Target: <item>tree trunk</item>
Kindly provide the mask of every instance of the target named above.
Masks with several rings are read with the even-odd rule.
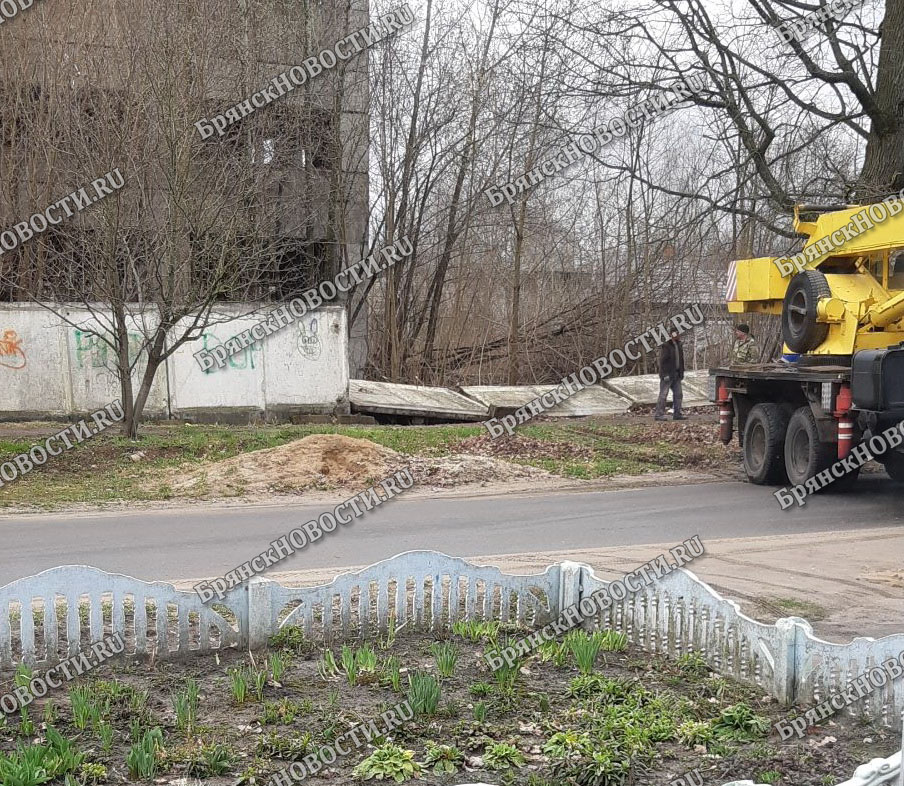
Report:
[[[885,196],[904,188],[904,47],[904,4],[897,2],[886,3],[886,12],[881,27],[881,48],[877,73],[875,100],[881,112],[881,116],[873,119],[867,143],[864,163],[857,188],[857,198],[863,201]]]
[[[136,439],[138,434],[138,428],[142,420],[143,412],[146,404],[157,372],[164,359],[166,348],[165,344],[170,325],[162,321],[156,329],[153,342],[148,348],[147,353],[148,358],[139,389],[133,405],[131,399],[124,403],[126,414],[123,424],[123,433],[131,439]]]
[[[519,220],[516,229],[514,255],[514,264],[512,288],[512,297],[508,344],[508,371],[507,380],[509,386],[518,384],[520,371],[519,366],[520,303],[521,297],[521,269],[524,232],[524,221],[526,210],[526,197],[521,203]]]

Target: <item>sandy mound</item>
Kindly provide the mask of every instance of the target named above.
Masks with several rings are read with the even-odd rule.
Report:
[[[277,447],[241,454],[177,476],[171,484],[175,491],[197,490],[199,486],[209,494],[216,496],[228,496],[245,492],[298,491],[315,487],[366,487],[384,478],[404,463],[403,457],[395,451],[366,440],[331,434],[316,434]]]
[[[441,457],[421,457],[407,456],[369,441],[335,434],[320,434],[310,436],[273,448],[250,452],[175,474],[169,484],[174,493],[215,497],[228,497],[274,493],[295,493],[315,489],[349,489],[357,492],[375,484],[400,469],[409,468],[415,480],[415,487],[438,488],[473,485],[483,486],[492,483],[550,476],[546,471],[484,456],[456,455]]]

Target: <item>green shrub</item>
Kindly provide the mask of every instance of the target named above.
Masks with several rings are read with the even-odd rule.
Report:
[[[506,743],[495,743],[488,746],[483,756],[484,762],[488,769],[493,770],[505,770],[522,766],[526,760],[519,750],[513,745]]]
[[[284,674],[289,664],[289,659],[280,653],[271,653],[267,661],[267,667],[275,683],[281,683]]]
[[[583,698],[600,697],[607,702],[624,702],[636,686],[635,680],[628,678],[608,678],[598,674],[583,674],[570,680],[567,696],[574,698]]]
[[[375,673],[377,668],[378,658],[376,653],[370,645],[364,644],[355,651],[355,659],[359,673],[371,675]]]
[[[409,675],[408,700],[411,707],[416,714],[428,716],[434,716],[440,699],[441,693],[439,683],[432,675],[420,672],[414,672]]]
[[[569,778],[578,786],[620,786],[626,783],[631,773],[632,765],[630,757],[617,747],[608,747],[595,750],[589,755],[572,762],[558,763],[553,766],[553,772],[561,777]]]
[[[152,780],[156,776],[159,754],[163,746],[163,737],[160,728],[155,728],[145,732],[140,742],[132,746],[126,756],[126,763],[130,777],[134,780]]]
[[[497,621],[488,621],[470,620],[454,622],[452,626],[453,633],[475,644],[485,640],[493,644],[497,642],[501,624]]]
[[[431,769],[434,774],[454,774],[464,762],[464,755],[460,750],[453,746],[449,745],[438,745],[428,741],[425,755],[424,766]]]
[[[244,704],[248,697],[249,677],[248,670],[244,667],[233,668],[228,671],[230,677],[232,694],[236,704],[240,705]]]
[[[97,729],[98,736],[101,742],[101,748],[104,753],[109,754],[112,749],[114,734],[114,730],[111,724],[106,722],[102,722],[98,724]]]
[[[450,642],[435,642],[431,647],[431,653],[435,660],[438,672],[441,677],[448,678],[454,674],[455,667],[459,656],[458,650],[454,643]]]
[[[20,707],[20,720],[18,732],[19,736],[24,737],[32,737],[36,732],[36,728],[31,718],[29,710],[27,706]]]
[[[79,780],[84,784],[97,784],[107,782],[108,773],[107,768],[103,764],[86,762],[82,764],[79,773]]]
[[[550,639],[542,642],[537,650],[538,657],[541,662],[553,662],[557,667],[561,667],[565,666],[569,652],[569,648],[565,643]]]
[[[627,635],[610,629],[598,632],[598,634],[601,638],[601,649],[604,651],[619,652],[627,649],[628,640]]]
[[[603,639],[601,634],[589,634],[581,630],[573,630],[566,636],[565,641],[580,672],[585,675],[590,674],[593,670],[597,656],[602,646]]]
[[[256,751],[258,755],[291,761],[299,761],[310,752],[313,744],[313,737],[311,733],[307,732],[299,736],[295,735],[281,735],[276,732],[269,732],[258,740]]]
[[[476,698],[482,698],[491,695],[493,691],[493,686],[486,682],[479,681],[474,683],[468,688],[470,695]]]
[[[358,662],[356,658],[354,649],[347,645],[343,645],[340,660],[342,668],[345,673],[347,681],[350,686],[356,685],[358,680]]]
[[[389,656],[384,659],[381,667],[382,673],[382,682],[389,685],[395,693],[401,693],[401,672],[400,674],[401,664],[399,658],[395,656]]]
[[[756,714],[750,706],[743,702],[739,702],[722,710],[718,718],[713,724],[713,728],[719,736],[740,741],[746,741],[768,734],[771,724],[768,718]]]
[[[677,737],[679,742],[688,747],[692,747],[696,745],[706,745],[714,739],[715,735],[710,723],[706,721],[694,721],[690,720],[680,724],[677,728]]]
[[[172,695],[172,702],[176,720],[176,726],[181,731],[190,735],[196,723],[199,700],[199,688],[197,682],[193,679],[188,679],[184,690]]]
[[[254,688],[256,698],[259,702],[263,702],[263,698],[264,688],[268,680],[269,675],[266,668],[257,669],[253,668],[249,670],[251,678],[251,682]]]
[[[322,679],[328,681],[339,674],[340,670],[337,664],[334,656],[332,650],[327,649],[323,653],[318,663],[318,672]]]
[[[46,726],[52,726],[56,724],[59,716],[59,709],[55,701],[49,700],[45,705],[43,710],[42,717],[43,721]]]
[[[700,685],[701,692],[704,697],[711,698],[721,699],[729,692],[731,687],[729,682],[725,678],[717,676],[712,676],[704,679]]]
[[[295,625],[283,626],[275,635],[270,637],[269,642],[270,648],[282,650],[295,653],[300,653],[311,647],[310,643],[306,640],[303,628]]]
[[[553,759],[567,759],[579,755],[589,753],[591,746],[591,740],[587,733],[570,730],[553,734],[543,747],[543,753]]]
[[[680,656],[675,663],[682,674],[687,677],[704,677],[708,675],[710,671],[709,666],[705,660],[699,653],[692,651]]]
[[[90,689],[85,685],[79,685],[70,688],[69,695],[73,720],[73,725],[80,730],[85,730],[90,722],[92,715],[92,697]]]
[[[307,714],[312,711],[313,706],[310,700],[304,700],[301,704],[284,697],[278,702],[264,702],[261,720],[262,725],[291,725],[299,714]]]
[[[363,780],[377,779],[382,780],[391,779],[398,783],[403,782],[417,776],[421,770],[414,758],[414,751],[404,749],[400,746],[389,743],[385,743],[379,747],[369,756],[354,768],[353,774]]]
[[[523,665],[523,658],[519,657],[513,661],[511,666],[508,662],[504,661],[493,673],[500,691],[504,693],[512,693]],[[487,654],[497,658],[502,658],[502,652],[509,642],[505,642],[502,646],[497,645],[487,649]]]
[[[187,776],[196,778],[219,777],[227,773],[232,766],[232,757],[227,746],[219,744],[203,745],[200,750],[195,753],[187,768]]]
[[[33,677],[33,670],[27,663],[19,663],[15,670],[13,681],[16,686],[27,689]]]
[[[80,770],[84,760],[84,754],[78,752],[74,745],[52,727],[48,727],[46,733],[46,742],[42,745],[18,746],[15,751],[7,755],[0,754],[0,782],[5,786],[35,786],[59,778],[67,778]]]

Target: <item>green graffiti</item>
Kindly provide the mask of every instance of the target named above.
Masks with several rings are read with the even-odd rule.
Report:
[[[248,369],[252,370],[256,368],[255,357],[256,353],[262,352],[262,348],[259,342],[254,342],[244,348],[241,352],[228,356],[226,361],[229,368],[240,370],[244,370]],[[202,342],[204,350],[208,350],[223,343],[214,334],[204,333],[202,336]],[[213,373],[217,368],[206,369],[203,373],[208,374]]]
[[[77,368],[100,368],[113,369],[115,365],[113,354],[109,345],[102,340],[100,336],[93,332],[75,329],[73,333],[75,342],[75,356]],[[128,332],[129,350],[129,363],[134,362],[144,341],[142,334],[135,332]]]

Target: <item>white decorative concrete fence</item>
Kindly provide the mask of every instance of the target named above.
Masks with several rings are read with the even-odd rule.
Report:
[[[723,597],[689,571],[679,570],[664,577],[656,585],[613,605],[595,621],[596,625],[615,628],[627,634],[630,642],[648,651],[672,657],[693,651],[703,656],[715,672],[761,687],[785,704],[815,705],[845,688],[846,683],[890,658],[898,660],[904,650],[904,633],[878,639],[858,638],[847,644],[834,644],[815,637],[808,621],[798,617],[783,618],[772,624],[760,623],[742,614],[736,603]],[[851,706],[850,711],[856,714],[863,713],[886,726],[897,727],[904,705],[904,680],[889,680],[886,685]],[[581,596],[591,594],[607,585],[588,566],[576,566],[573,570],[581,572]]]
[[[443,630],[459,619],[496,619],[534,628],[546,624],[568,606],[606,586],[590,567],[572,562],[556,563],[537,575],[511,575],[436,552],[413,551],[336,578],[328,585],[292,589],[258,577],[228,594],[221,605],[205,606],[193,592],[178,591],[166,583],[149,583],[83,566],[58,567],[0,588],[0,669],[24,660],[40,665],[66,657],[107,634],[122,633],[129,653],[156,652],[157,656],[183,655],[231,646],[259,648],[282,626],[297,625],[316,641],[377,635],[391,624],[408,629]],[[690,572],[682,568],[612,606],[586,627],[610,627],[626,634],[631,643],[649,652],[674,658],[691,651],[699,653],[716,672],[759,687],[787,704],[813,705],[843,688],[848,681],[904,651],[904,634],[879,639],[859,638],[848,644],[834,644],[815,637],[807,621],[792,616],[767,625],[750,618]],[[848,710],[895,728],[904,708],[904,680],[891,680]]]
[[[89,645],[108,635],[119,633],[127,640],[129,654],[156,653],[157,657],[177,656],[241,643],[240,629],[247,629],[247,614],[238,603],[233,625],[217,612],[205,606],[195,594],[177,591],[167,583],[151,583],[85,566],[63,566],[0,587],[0,670],[13,667],[22,660],[42,668],[88,649]]]
[[[25,660],[40,669],[87,649],[91,643],[113,633],[122,634],[127,654],[177,657],[230,647],[259,648],[282,627],[298,624],[312,640],[338,640],[376,635],[389,627],[441,631],[459,619],[496,619],[529,627],[544,626],[567,607],[607,585],[589,566],[571,562],[556,563],[539,574],[513,575],[436,552],[414,550],[339,577],[325,585],[293,589],[256,577],[211,606],[203,605],[197,595],[165,583],[151,583],[85,566],[62,566],[0,587],[0,673]],[[806,621],[792,616],[770,625],[754,621],[690,572],[681,568],[613,606],[586,627],[608,626],[626,634],[631,643],[651,653],[674,657],[694,650],[717,672],[759,686],[784,702],[811,706],[842,687],[845,682],[904,650],[904,635],[857,639],[843,646],[817,639]],[[848,710],[895,728],[904,705],[901,680],[894,680]],[[902,771],[900,753],[862,765],[844,786],[897,785]]]

